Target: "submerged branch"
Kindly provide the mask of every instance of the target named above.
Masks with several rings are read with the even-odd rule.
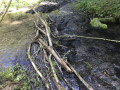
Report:
[[[29,46],[27,54],[30,61],[35,70],[38,74],[44,83],[47,89],[48,90],[49,90],[49,85],[45,80],[45,79],[42,74],[38,69],[34,62],[33,61],[32,57],[31,57],[30,53],[31,43],[30,46]]]
[[[38,13],[33,9],[35,13],[39,16],[39,18],[42,23],[42,25],[44,25],[45,30],[42,30],[35,22],[36,29],[37,27],[36,35],[33,40],[33,41],[36,40],[37,40],[39,44],[43,47],[45,47],[45,49],[43,49],[44,55],[44,56],[49,62],[49,67],[51,67],[52,72],[53,76],[51,77],[54,83],[58,90],[65,90],[65,86],[64,88],[60,83],[59,78],[58,80],[58,75],[56,74],[57,72],[56,73],[55,68],[51,59],[52,56],[54,56],[54,57],[59,64],[67,71],[69,72],[73,72],[86,87],[87,88],[90,90],[93,90],[93,88],[80,76],[77,72],[69,63],[64,61],[62,57],[61,59],[61,57],[57,51],[55,51],[53,44],[54,44],[54,40],[52,40],[51,35],[52,37],[51,33],[52,34],[50,30],[50,28],[47,23],[41,16],[39,13]],[[27,53],[31,63],[32,63],[32,64],[34,68],[41,78],[45,85],[47,89],[49,89],[49,85],[45,80],[45,79],[42,74],[37,68],[34,63],[31,56],[30,55],[30,50],[31,44],[28,50],[28,53]],[[102,38],[87,37],[83,36],[71,35],[62,35],[64,36],[59,36],[55,38],[79,38],[79,37],[84,38],[96,39],[100,39]],[[45,41],[49,43],[49,45],[44,42],[44,38],[40,38],[40,34],[45,36],[46,38],[47,36],[47,41]],[[67,81],[64,77],[62,73],[62,75],[64,80],[67,85],[72,89],[74,88],[67,82]],[[49,59],[47,55],[48,53],[49,55]],[[60,72],[63,73],[60,71],[63,71],[59,69]],[[46,50],[49,52],[49,53],[46,52]],[[38,32],[40,31],[41,33]],[[102,39],[105,40],[107,39]],[[52,89],[52,86],[51,87]]]
[[[63,59],[58,56],[55,52],[53,48],[52,40],[50,34],[50,27],[49,27],[41,16],[42,15],[38,15],[40,14],[34,10],[36,9],[33,9],[35,13],[39,16],[40,21],[42,22],[45,27],[46,32],[49,44],[49,46],[48,46],[44,43],[42,39],[39,39],[40,43],[42,43],[53,55],[60,64],[64,67],[66,71],[71,72],[71,70],[67,65]],[[40,29],[40,31],[41,31],[41,30]],[[42,31],[42,33],[43,33],[43,32]]]
[[[50,53],[49,60],[50,64],[53,75],[57,83],[59,83],[59,80],[56,74],[54,66],[52,61],[51,58],[52,55]]]
[[[118,40],[114,40],[102,38],[94,37],[89,37],[76,35],[60,35],[62,36],[58,36],[58,38],[84,38],[89,39],[102,40],[106,41],[119,43],[120,41]]]
[[[65,70],[69,72],[73,72],[71,70],[67,65],[63,59],[58,56],[55,52],[53,48],[50,48],[50,46],[47,46],[42,39],[39,38],[39,42],[44,46],[45,46],[46,50],[47,48],[48,50],[56,59],[62,66],[62,68],[63,66]]]
[[[82,78],[72,66],[71,64],[67,62],[67,63],[70,67],[74,73],[79,79],[86,87],[87,88],[90,90],[95,90]]]

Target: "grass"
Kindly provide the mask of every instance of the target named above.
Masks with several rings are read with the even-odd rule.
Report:
[[[111,16],[116,18],[120,18],[120,0],[78,0],[78,1],[75,6],[76,11],[77,10],[81,10],[87,12],[89,14],[94,15],[100,17],[104,17],[109,16],[107,17]]]
[[[16,66],[10,67],[9,67],[3,70],[1,69],[3,71],[0,71],[0,90],[3,89],[7,90],[8,89],[11,87],[12,87],[12,90],[32,90],[32,87],[33,86],[33,87],[37,89],[37,90],[40,90],[36,88],[39,88],[38,85],[39,87],[39,82],[38,82],[36,78],[39,78],[40,77],[35,76],[37,77],[35,78],[36,77],[28,77],[32,74],[31,73],[29,73],[30,72],[19,64],[14,65]],[[12,83],[17,83],[13,85],[12,84]],[[8,84],[9,86],[7,89]],[[31,83],[32,85],[32,86],[31,87]],[[33,74],[34,74],[33,72],[32,75]]]
[[[1,77],[0,82],[2,82],[4,80],[11,80],[12,76],[12,74],[10,68],[5,68],[7,69],[0,69],[0,79]]]

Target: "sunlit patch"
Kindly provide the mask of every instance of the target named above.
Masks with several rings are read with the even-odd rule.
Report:
[[[10,20],[6,20],[5,22],[4,20],[4,24],[9,24],[10,22]]]
[[[13,13],[22,12],[20,11],[24,12],[30,9],[26,8],[22,8],[18,9],[14,8],[12,8],[8,11],[11,11],[7,13]]]
[[[15,21],[11,23],[11,25],[15,25],[20,24],[23,22],[21,21]]]

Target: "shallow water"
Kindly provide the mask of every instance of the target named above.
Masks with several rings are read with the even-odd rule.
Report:
[[[14,16],[10,18],[8,15],[7,15],[0,27],[0,65],[2,65],[4,67],[9,66],[11,63],[11,65],[15,65],[18,61],[19,63],[24,65],[28,63],[27,57],[26,54],[27,48],[31,40],[34,35],[34,30],[33,26],[34,26],[33,20],[36,20],[33,17],[35,16],[28,15],[28,16],[27,18],[25,14],[25,18],[24,15],[21,17],[20,15],[21,19],[23,17],[23,19],[19,20],[18,18],[14,17]]]

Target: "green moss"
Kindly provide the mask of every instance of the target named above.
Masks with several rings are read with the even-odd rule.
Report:
[[[106,24],[101,23],[98,18],[93,18],[90,23],[91,25],[92,26],[96,28],[107,29],[108,28]]]
[[[102,24],[100,21],[99,26],[101,29],[108,29],[107,25],[106,24]]]

